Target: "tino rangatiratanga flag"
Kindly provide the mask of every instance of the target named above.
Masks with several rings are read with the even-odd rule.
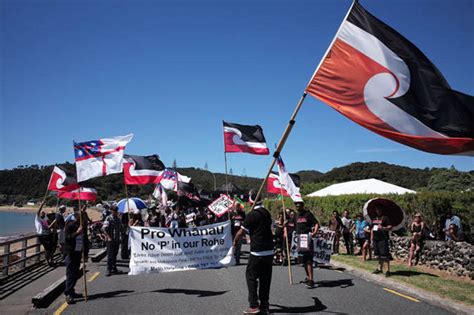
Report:
[[[238,152],[242,152],[261,155],[268,155],[269,153],[266,143],[262,128],[258,125],[242,125],[223,121],[224,131],[224,140],[225,146],[224,151],[228,153]]]
[[[314,75],[307,88],[306,92],[326,103],[345,116],[366,128],[380,135],[409,146],[428,152],[442,154],[474,155],[474,97],[451,89],[448,83],[433,63],[413,44],[389,26],[385,24],[365,10],[356,0],[337,33],[333,43]]]
[[[76,163],[77,177],[78,183],[92,178],[123,172],[123,158],[125,147],[133,139],[133,134],[129,134],[129,135],[110,138],[106,138],[78,143],[74,142],[75,159]]]
[[[160,179],[160,177],[165,169],[165,166],[156,154],[148,156],[124,155],[125,159],[124,164],[124,180],[127,185],[141,185],[157,183]]]
[[[61,192],[67,192],[75,190],[79,188],[79,186],[76,179],[75,174],[69,174],[66,170],[59,166],[55,166],[53,169],[48,186],[48,190]]]

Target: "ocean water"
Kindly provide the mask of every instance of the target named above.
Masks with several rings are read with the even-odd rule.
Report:
[[[35,226],[34,224],[35,214],[31,213],[6,212],[5,212],[0,212],[0,236],[6,236],[17,235],[26,233],[35,232]]]

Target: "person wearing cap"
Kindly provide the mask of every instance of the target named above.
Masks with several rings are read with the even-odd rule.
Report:
[[[65,258],[64,245],[65,238],[64,236],[65,220],[64,216],[66,209],[66,205],[62,205],[58,207],[58,212],[55,213],[55,218],[52,224],[56,230],[57,236],[58,238],[59,248],[62,255],[63,259]]]
[[[82,295],[75,293],[75,285],[80,275],[80,265],[83,242],[83,228],[79,222],[79,210],[76,206],[74,209],[75,212],[67,217],[65,221],[65,250],[66,280],[64,293],[66,297],[66,301],[69,305],[75,303],[74,299]]]
[[[296,232],[298,236],[298,255],[299,261],[304,267],[306,275],[306,279],[302,282],[309,288],[314,288],[315,283],[314,282],[313,259],[313,249],[312,238],[317,234],[319,227],[319,223],[312,213],[306,209],[305,209],[303,201],[298,201],[294,203],[298,213],[296,219]],[[306,243],[303,242],[306,238]]]
[[[235,236],[233,243],[233,249],[235,250],[245,233],[250,234],[250,253],[246,270],[246,279],[248,290],[248,295],[249,307],[243,314],[267,314],[269,310],[269,299],[272,274],[272,264],[274,252],[273,249],[272,220],[271,215],[268,210],[263,207],[261,200],[256,198],[256,191],[250,191],[249,196],[249,202],[254,202],[255,204],[252,211],[248,213],[240,229]]]
[[[413,266],[412,261],[414,257],[418,257],[418,255],[422,248],[424,244],[423,232],[425,225],[422,219],[421,213],[416,213],[414,217],[413,221],[410,226],[410,232],[412,233],[412,237],[410,241],[410,248],[408,260],[408,266]]]
[[[120,244],[120,238],[123,232],[123,227],[120,219],[118,216],[118,207],[114,205],[110,209],[111,214],[104,220],[103,231],[105,233],[107,245],[107,271],[106,276],[109,277],[113,273],[119,274],[123,273],[117,269],[116,264],[117,255],[119,250]]]

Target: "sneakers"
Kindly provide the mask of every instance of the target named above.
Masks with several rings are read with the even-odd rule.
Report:
[[[305,285],[308,289],[313,289],[315,286],[315,282],[311,280],[308,280]]]
[[[108,270],[105,276],[108,277],[110,277],[112,274],[113,273],[109,270]]]
[[[242,312],[244,313],[242,314],[256,314],[260,313],[260,309],[257,307],[254,308],[250,307],[246,310]]]
[[[73,298],[82,298],[83,296],[84,295],[79,293],[73,292],[73,293],[69,295]]]
[[[372,273],[375,274],[379,274],[383,272],[379,269],[377,269]]]
[[[76,303],[75,302],[74,298],[70,295],[67,295],[66,298],[66,303],[69,305]]]
[[[385,277],[390,277],[391,276],[391,272],[389,271],[388,270],[385,274]]]

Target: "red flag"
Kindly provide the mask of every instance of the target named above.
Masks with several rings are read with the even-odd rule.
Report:
[[[83,188],[68,192],[58,192],[58,198],[65,199],[80,200],[95,201],[97,197],[97,192],[95,189],[91,188],[87,188],[83,187]]]

